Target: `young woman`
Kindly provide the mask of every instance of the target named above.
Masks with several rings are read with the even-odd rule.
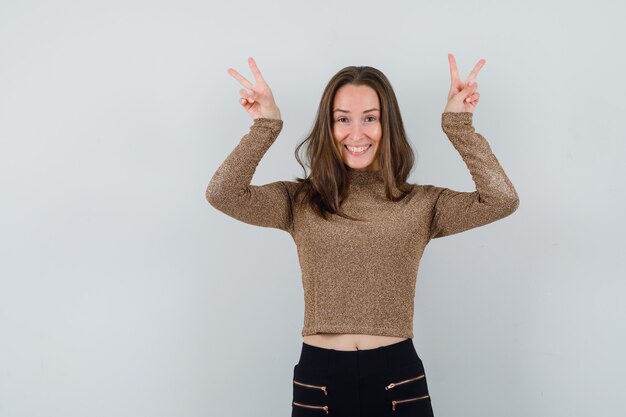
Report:
[[[414,155],[405,132],[396,96],[386,76],[377,69],[366,66],[344,68],[332,77],[323,93],[312,131],[296,149],[296,159],[304,167],[297,151],[308,141],[306,153],[310,174],[295,181],[278,181],[259,186],[250,184],[256,167],[282,129],[281,114],[270,89],[252,57],[248,61],[255,79],[254,85],[231,67],[227,72],[242,84],[240,104],[254,120],[250,130],[215,172],[206,190],[207,201],[223,213],[249,224],[280,229],[289,233],[297,246],[304,292],[304,312],[303,341],[298,363],[294,365],[292,416],[332,415],[339,417],[372,416],[433,416],[433,411],[423,364],[413,345],[414,292],[420,258],[429,240],[458,233],[502,219],[515,211],[520,203],[517,193],[483,136],[473,129],[472,116],[480,97],[475,79],[486,60],[478,62],[466,80],[460,80],[453,54],[449,54],[451,86],[442,118],[442,128],[468,167],[476,186],[476,192],[461,192],[428,184],[411,184],[406,181],[414,163]]]

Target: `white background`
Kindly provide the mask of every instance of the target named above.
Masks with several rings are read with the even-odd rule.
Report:
[[[624,2],[615,1],[498,2],[494,1],[399,2],[349,1],[288,2],[125,1],[0,1],[0,417],[287,416],[291,411],[292,373],[302,341],[303,294],[296,249],[290,236],[279,230],[253,227],[225,216],[206,203],[204,193],[210,177],[253,123],[238,103],[240,85],[225,71],[232,66],[252,80],[246,59],[253,55],[273,91],[284,120],[284,130],[258,166],[253,185],[303,175],[292,153],[312,125],[323,87],[335,72],[347,65],[370,65],[386,73],[396,91],[409,137],[418,157],[411,180],[466,191],[475,190],[469,172],[439,126],[450,83],[447,52],[454,53],[463,79],[481,57],[487,60],[477,79],[482,99],[474,113],[474,127],[485,136],[521,197],[518,212],[498,222],[429,243],[422,259],[417,283],[414,344],[425,365],[436,417],[471,416],[548,417],[623,416],[626,334],[624,234],[624,98]]]

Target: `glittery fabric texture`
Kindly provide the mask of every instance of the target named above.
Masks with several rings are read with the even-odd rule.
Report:
[[[496,221],[513,213],[519,207],[519,196],[493,153],[487,140],[473,128],[471,112],[453,113],[442,113],[442,128],[468,168],[476,187],[474,192],[463,192],[427,184],[415,185],[410,194],[400,202],[389,202],[385,196],[383,179],[380,172],[349,170],[350,192],[342,206],[348,214],[367,220],[360,223],[334,215],[327,221],[316,215],[310,207],[295,205],[294,192],[298,184],[294,181],[277,181],[262,185],[250,185],[259,162],[278,136],[283,126],[283,120],[262,118],[255,119],[249,131],[218,168],[206,188],[206,198],[213,207],[233,218],[252,225],[275,228],[288,232],[296,244],[302,275],[304,295],[304,321],[301,336],[319,333],[347,333],[394,336],[412,338],[415,288],[420,259],[429,240],[458,233]]]

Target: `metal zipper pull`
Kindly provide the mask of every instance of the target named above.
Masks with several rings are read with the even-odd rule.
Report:
[[[293,382],[296,384],[306,387],[319,389],[323,391],[325,395],[329,395],[327,393],[327,387],[325,386],[319,386],[308,384],[303,383],[298,381],[294,379]]]
[[[321,406],[317,406],[304,404],[293,401],[293,404],[299,406],[303,407],[319,409],[323,409],[326,413],[327,414],[329,414],[329,408],[327,405]]]
[[[413,401],[425,399],[429,397],[429,395],[424,395],[426,396],[417,397],[401,400],[392,400],[392,410],[395,411],[396,409],[396,404]]]
[[[387,386],[386,385],[385,389],[388,390],[395,387],[395,386],[410,382],[416,380],[423,378],[424,378],[425,375],[423,373],[422,375],[399,382],[391,383]]]

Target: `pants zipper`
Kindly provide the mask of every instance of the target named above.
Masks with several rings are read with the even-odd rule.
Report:
[[[293,401],[293,404],[297,406],[311,408],[318,409],[322,409],[327,413],[325,414],[329,414],[329,408],[327,405],[321,406],[317,406],[304,404]]]
[[[312,388],[319,389],[323,391],[325,395],[329,395],[327,393],[327,387],[325,386],[319,386],[308,384],[303,383],[298,381],[294,379],[293,382],[296,384],[306,387]]]
[[[392,383],[391,383],[384,388],[387,390],[394,388],[395,386],[410,382],[420,379],[424,378],[425,375],[423,374],[403,381]]]
[[[396,409],[396,404],[413,401],[425,399],[429,397],[429,395],[423,395],[425,396],[411,398],[407,399],[399,400],[393,400],[392,403],[392,410],[395,411]]]

